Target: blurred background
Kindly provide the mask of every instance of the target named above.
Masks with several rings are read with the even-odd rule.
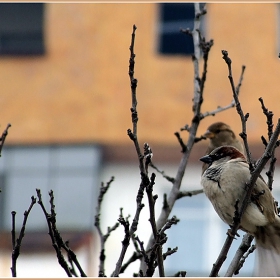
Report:
[[[121,206],[125,217],[134,215],[136,207],[135,199],[140,181],[137,156],[132,143],[127,134],[127,129],[132,127],[130,113],[131,101],[130,84],[128,73],[129,49],[133,24],[137,25],[135,48],[136,57],[135,76],[138,80],[137,94],[139,119],[138,136],[141,146],[147,141],[153,150],[155,164],[170,176],[175,176],[180,161],[181,149],[173,133],[191,122],[193,90],[192,38],[180,33],[180,28],[193,28],[194,5],[189,3],[0,3],[0,129],[4,130],[7,124],[11,123],[0,161],[0,230],[0,276],[6,277],[11,276],[11,211],[16,211],[16,229],[21,229],[24,211],[28,209],[32,195],[36,196],[36,188],[41,189],[45,206],[49,209],[48,191],[54,190],[57,218],[57,226],[64,239],[68,239],[87,275],[98,276],[99,239],[94,227],[94,219],[97,197],[101,181],[108,182],[113,175],[115,179],[105,197],[102,207],[101,224],[104,232],[117,221]],[[233,74],[236,85],[239,79],[242,65],[247,65],[240,93],[240,99],[244,112],[251,113],[247,125],[248,138],[253,157],[257,159],[264,150],[260,137],[267,134],[266,119],[262,112],[258,98],[263,97],[266,106],[273,111],[276,121],[280,115],[279,100],[279,3],[257,3],[251,4],[235,3],[207,3],[207,14],[202,21],[202,30],[207,40],[214,39],[214,45],[209,56],[207,77],[202,111],[206,112],[229,104],[233,98],[228,78],[227,66],[222,58],[221,50],[227,50],[232,60]],[[178,252],[167,259],[165,264],[167,276],[171,276],[179,270],[187,270],[187,276],[208,276],[226,237],[227,227],[219,219],[204,194],[178,200],[172,214],[180,218],[180,223],[169,230],[166,247],[179,247]],[[44,216],[39,205],[35,205],[28,220],[17,268],[19,277],[66,277],[65,273],[58,263],[52,246]],[[182,185],[182,190],[200,189],[201,166],[199,159],[204,153],[207,143],[203,141],[195,144]],[[124,229],[120,226],[111,236],[106,245],[106,275],[110,276],[114,269],[120,253]],[[217,121],[223,121],[229,124],[237,134],[242,131],[239,117],[234,108],[202,121],[197,136],[202,135],[210,124]],[[148,203],[144,198],[145,207],[140,219],[138,237],[146,243],[151,232],[148,220]],[[156,207],[157,214],[161,208],[163,194],[170,190],[171,184],[158,174],[154,190],[159,196]],[[255,255],[250,255],[240,275],[251,276]],[[280,198],[280,177],[277,164],[273,191],[276,198]],[[133,272],[138,272],[139,263],[134,263],[121,277],[131,277]],[[240,238],[234,242],[230,257],[234,253],[240,242]],[[182,131],[181,136],[185,141],[189,134]],[[131,249],[127,254],[127,259],[132,253]]]

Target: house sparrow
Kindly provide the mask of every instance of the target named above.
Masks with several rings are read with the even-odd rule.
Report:
[[[244,196],[246,189],[245,184],[249,182],[251,176],[248,164],[244,155],[233,146],[221,146],[199,160],[203,162],[209,164],[209,166],[202,175],[201,183],[204,189],[205,194],[209,199],[220,218],[230,226],[233,221],[236,201]],[[272,194],[263,179],[260,176],[256,181],[250,201],[241,219],[240,229],[253,235],[256,241],[257,253],[256,276],[280,276],[280,218],[278,217]]]
[[[210,139],[209,145],[206,151],[206,154],[208,154],[214,150],[214,149],[219,147],[221,146],[228,145],[236,147],[240,152],[244,153],[244,149],[243,145],[236,137],[230,126],[222,122],[216,122],[209,126],[207,130],[204,134],[203,136]],[[204,172],[208,165],[207,163],[203,163],[202,169],[202,173]]]

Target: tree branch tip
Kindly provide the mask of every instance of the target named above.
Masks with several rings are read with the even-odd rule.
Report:
[[[192,33],[189,28],[184,29],[182,28],[181,27],[180,32],[181,32],[188,35],[192,35]]]
[[[223,50],[221,51],[224,56],[228,56],[228,52],[225,50]]]
[[[226,50],[222,50],[223,57],[222,57],[228,65],[229,66],[230,66],[232,62],[228,55],[228,52]]]

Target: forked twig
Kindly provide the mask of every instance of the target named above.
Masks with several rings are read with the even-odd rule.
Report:
[[[22,225],[19,236],[16,240],[15,227],[15,220],[16,212],[14,211],[12,211],[12,232],[11,230],[12,236],[12,249],[13,247],[12,256],[12,266],[11,268],[12,276],[15,277],[17,276],[16,265],[17,259],[20,253],[20,249],[23,238],[25,234],[25,230],[28,217],[33,207],[36,202],[36,197],[35,199],[33,195],[31,198],[31,203],[27,211],[24,212],[24,217]]]

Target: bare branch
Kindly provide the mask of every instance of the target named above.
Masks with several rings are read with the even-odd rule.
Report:
[[[150,166],[153,168],[159,173],[168,181],[172,183],[174,183],[175,179],[174,178],[167,175],[165,175],[165,172],[161,170],[156,166],[155,165],[152,161],[150,164]]]
[[[244,263],[246,258],[244,259],[243,257],[243,261],[241,266],[240,265],[240,261],[244,255],[248,250],[250,248],[251,242],[252,242],[254,238],[253,236],[249,234],[245,234],[239,247],[225,275],[225,277],[231,277],[234,275],[232,274],[237,274],[237,269],[239,270],[243,264]]]
[[[121,270],[123,261],[128,247],[130,242],[131,237],[132,237],[137,229],[140,213],[144,206],[144,204],[142,204],[142,200],[144,195],[144,190],[146,186],[145,184],[147,184],[150,182],[145,181],[142,176],[142,179],[138,192],[136,199],[137,206],[135,215],[132,223],[129,229],[129,225],[128,221],[125,221],[121,213],[120,217],[118,221],[124,226],[125,230],[125,236],[123,241],[122,242],[122,249],[118,260],[116,264],[116,267],[114,271],[111,276],[116,278],[119,274]]]
[[[15,220],[16,212],[14,211],[12,211],[12,249],[13,247],[12,256],[12,266],[11,268],[12,276],[15,277],[17,276],[16,265],[17,259],[20,253],[20,249],[23,238],[25,234],[25,229],[28,217],[33,207],[36,202],[36,197],[35,199],[33,195],[31,198],[31,203],[27,211],[24,212],[24,217],[22,225],[19,236],[15,241]]]
[[[263,112],[267,119],[268,135],[268,139],[270,139],[273,133],[273,126],[274,128],[273,119],[273,112],[268,110],[265,106],[262,98],[259,98]],[[268,183],[267,183],[270,190],[272,190],[273,180],[275,168],[275,165],[277,160],[275,156],[275,150],[274,148],[271,154],[271,158],[270,162],[269,169],[266,173],[266,174],[268,178]],[[262,135],[263,144],[264,142],[265,148],[267,145],[267,140]],[[279,142],[278,142],[276,146],[279,146]]]
[[[133,131],[130,129],[127,130],[128,135],[133,142],[138,156],[139,164],[140,171],[144,174],[145,174],[145,170],[143,161],[143,157],[137,137],[137,125],[138,121],[137,102],[136,93],[137,83],[137,79],[134,78],[135,55],[134,51],[135,37],[135,33],[137,28],[134,24],[133,27],[133,31],[131,37],[131,44],[129,48],[130,49],[129,70],[129,75],[131,86],[131,93],[132,101],[131,114],[133,127]]]
[[[55,249],[58,261],[61,266],[65,271],[68,277],[72,277],[72,271],[73,271],[68,265],[63,255],[61,250],[62,248],[68,253],[68,257],[70,256],[73,261],[79,270],[82,277],[86,277],[86,275],[82,269],[74,253],[67,245],[63,240],[56,226],[56,216],[55,209],[53,192],[51,191],[49,192],[51,209],[51,214],[49,214],[46,210],[42,200],[42,197],[40,189],[36,189],[38,199],[38,203],[41,207],[46,218],[49,230],[49,234],[51,238],[53,248]]]
[[[185,271],[180,271],[176,273],[173,277],[186,277],[187,272]]]
[[[232,73],[231,64],[232,62],[228,55],[228,53],[226,50],[222,50],[223,58],[228,66],[228,70],[229,74],[228,76],[232,90],[234,99],[235,101],[237,113],[239,114],[241,120],[242,128],[242,132],[239,134],[243,140],[246,153],[246,155],[250,170],[251,171],[254,169],[253,164],[250,151],[249,152],[249,147],[247,139],[246,124],[247,121],[249,117],[249,113],[248,113],[244,115],[241,105],[239,101],[238,93],[235,87],[233,78]],[[245,69],[243,65],[242,71],[244,71],[243,69]]]
[[[8,124],[5,130],[4,130],[0,139],[0,157],[1,155],[2,149],[6,138],[8,134],[8,130],[11,126],[11,124]]]
[[[222,112],[231,108],[235,107],[235,99],[233,99],[230,104],[227,105],[222,107],[220,106],[216,107],[218,108],[214,110],[209,112],[204,112],[206,113],[202,114],[201,118],[204,118],[208,116],[214,116],[218,113]],[[239,82],[235,90],[236,94],[239,95],[240,88],[242,84],[243,79],[246,66],[245,68],[244,64],[242,67],[241,74],[239,80]]]
[[[168,256],[169,256],[177,252],[178,251],[178,247],[176,247],[172,249],[170,248],[166,249],[168,250],[163,254],[164,261],[167,257]]]
[[[199,76],[199,59],[201,50],[200,49],[200,39],[198,30],[200,29],[200,16],[205,13],[200,10],[199,3],[195,3],[195,17],[194,28],[192,32],[195,53],[193,58],[194,70],[194,86],[193,109],[193,116],[191,124],[189,127],[189,136],[187,144],[182,145],[183,141],[180,145],[181,145],[183,153],[173,185],[171,190],[165,202],[161,212],[157,221],[157,229],[162,228],[166,222],[177,199],[178,194],[189,158],[191,150],[195,142],[197,130],[201,119],[201,105],[203,101],[203,86],[201,89],[201,80]],[[147,245],[147,250],[152,247],[155,242],[154,236],[151,236]],[[141,265],[141,270],[145,271],[145,264],[142,260]],[[175,134],[180,142],[179,134]],[[205,80],[206,76],[207,71],[205,71]]]
[[[98,197],[98,201],[96,209],[95,222],[95,226],[98,232],[100,240],[100,248],[101,246],[99,257],[99,262],[100,260],[99,267],[99,277],[105,277],[105,245],[106,241],[110,235],[110,233],[116,229],[119,225],[119,223],[116,223],[112,228],[108,227],[107,232],[106,234],[103,234],[100,224],[101,208],[104,196],[108,190],[111,184],[114,180],[114,177],[111,177],[111,178],[106,184],[105,186],[103,182],[101,184],[100,192]]]
[[[178,140],[178,142],[179,142],[182,149],[181,152],[184,153],[187,151],[187,147],[180,135],[179,132],[176,132],[174,133]]]
[[[254,244],[252,245],[251,246],[247,253],[243,255],[235,272],[234,273],[235,275],[239,274],[240,269],[242,268],[245,262],[249,255],[255,251],[256,247]]]
[[[180,191],[177,195],[177,199],[181,199],[180,198],[188,196],[188,197],[192,197],[194,195],[200,194],[204,192],[203,189],[198,189],[200,190],[186,191]]]
[[[123,273],[129,265],[137,260],[141,259],[143,257],[141,253],[135,252],[134,252],[130,258],[129,258],[127,262],[123,264],[121,268],[120,273]]]

